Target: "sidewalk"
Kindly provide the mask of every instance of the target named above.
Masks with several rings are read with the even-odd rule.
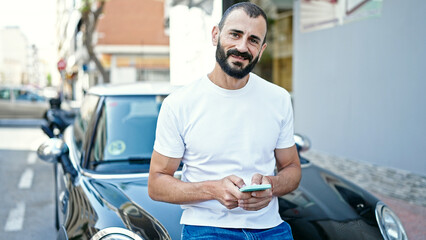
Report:
[[[301,154],[315,164],[329,170],[362,187],[367,190],[387,204],[398,216],[401,220],[404,226],[410,240],[418,240],[425,239],[426,233],[426,176],[417,175],[406,171],[388,168],[367,163],[351,160],[311,150]]]
[[[22,126],[31,127],[38,127],[43,124],[45,124],[46,120],[42,119],[0,119],[0,127],[24,127]]]

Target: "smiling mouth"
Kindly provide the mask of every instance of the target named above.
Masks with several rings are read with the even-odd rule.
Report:
[[[242,61],[247,60],[248,60],[248,58],[240,56],[234,55],[232,54],[231,56],[235,59]]]

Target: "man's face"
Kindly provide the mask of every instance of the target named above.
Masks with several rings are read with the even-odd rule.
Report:
[[[251,72],[259,60],[259,56],[253,59],[253,57],[250,53],[246,52],[240,52],[236,49],[229,49],[225,54],[225,50],[221,45],[219,38],[216,53],[216,60],[224,72],[230,76],[237,79],[241,79]],[[242,62],[236,61],[229,63],[228,60],[231,55],[239,57],[245,60],[248,60],[248,64],[244,67]]]
[[[251,18],[241,9],[237,9],[229,14],[221,31],[217,27],[213,33],[215,38],[217,47],[216,52],[216,60],[223,71],[230,76],[237,79],[241,79],[248,75],[254,68],[261,56],[266,46],[263,42],[266,32],[266,23],[263,17]]]

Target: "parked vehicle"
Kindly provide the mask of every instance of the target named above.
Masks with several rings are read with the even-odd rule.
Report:
[[[51,138],[39,147],[38,154],[40,158],[54,164],[55,186],[55,216],[59,239],[136,239],[180,239],[181,229],[180,220],[182,209],[177,205],[154,201],[148,196],[147,187],[150,159],[154,141],[157,117],[162,101],[173,89],[168,85],[159,83],[137,83],[139,84],[101,86],[91,89],[87,94],[73,124],[66,128],[61,138]],[[291,225],[295,239],[350,239],[407,239],[404,229],[397,217],[390,208],[368,192],[336,175],[311,163],[301,155],[302,171],[302,180],[298,189],[291,193],[279,198],[280,216]],[[294,135],[299,152],[308,150],[310,145],[306,137]],[[181,174],[179,169],[174,175],[179,178]]]
[[[23,86],[0,86],[0,118],[5,119],[28,118],[44,118],[47,111],[50,107],[48,101],[45,97],[38,93],[33,89]]]
[[[46,122],[40,126],[45,134],[51,138],[56,137],[61,137],[64,131],[67,127],[73,123],[76,114],[74,110],[66,110],[61,108],[61,99],[57,98],[49,99],[49,101],[51,108],[47,111],[45,116]]]

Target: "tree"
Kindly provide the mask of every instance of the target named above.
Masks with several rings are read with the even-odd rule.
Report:
[[[96,30],[97,25],[99,17],[102,13],[107,0],[82,0],[82,6],[80,10],[82,15],[82,25],[83,39],[83,43],[87,50],[88,55],[90,60],[94,62],[98,71],[99,71],[102,76],[104,82],[109,82],[109,76],[107,72],[102,64],[94,52],[94,48],[93,37]]]

